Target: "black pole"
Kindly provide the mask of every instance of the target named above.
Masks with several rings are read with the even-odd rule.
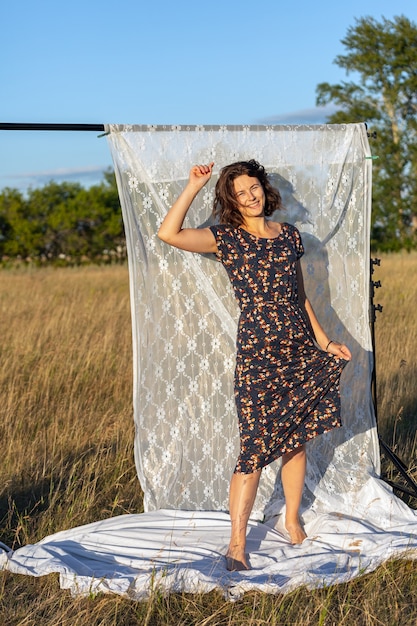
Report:
[[[370,315],[371,335],[373,355],[372,390],[372,395],[377,428],[378,433],[378,410],[377,396],[376,373],[376,351],[375,332],[376,312],[382,312],[382,306],[374,304],[375,289],[381,288],[381,281],[373,281],[374,266],[380,266],[380,259],[371,259],[370,264]],[[396,468],[408,486],[404,486],[396,482],[391,481],[385,474],[380,477],[395,489],[406,495],[417,498],[417,484],[410,474],[409,468],[387,444],[383,441],[382,437],[378,434],[378,438],[381,449],[386,455]]]
[[[104,124],[72,124],[50,123],[0,123],[0,130],[16,130],[39,131],[88,131],[103,132],[105,129]]]

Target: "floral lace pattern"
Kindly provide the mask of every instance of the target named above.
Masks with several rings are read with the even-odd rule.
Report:
[[[364,124],[312,126],[215,126],[169,127],[107,125],[108,139],[115,167],[127,239],[131,293],[134,363],[133,407],[136,433],[135,452],[137,471],[144,493],[145,511],[164,508],[196,510],[227,510],[229,481],[239,453],[239,431],[234,396],[234,377],[237,327],[239,311],[228,276],[213,255],[190,254],[160,242],[156,233],[165,213],[183,188],[192,164],[215,161],[213,177],[193,203],[185,223],[191,227],[209,226],[214,187],[220,167],[237,160],[255,158],[265,166],[282,195],[286,212],[271,219],[297,225],[305,250],[302,260],[306,292],[323,327],[332,339],[346,342],[354,357],[343,373],[341,393],[342,426],[307,443],[308,465],[303,506],[337,510],[355,507],[358,493],[371,473],[379,472],[378,444],[370,394],[372,358],[368,313],[369,299],[369,240],[371,159]],[[266,519],[280,512],[284,503],[280,480],[280,460],[264,468],[252,517]]]

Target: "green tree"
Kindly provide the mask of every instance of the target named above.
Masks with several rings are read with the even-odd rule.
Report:
[[[30,212],[26,201],[22,194],[17,190],[10,188],[5,188],[0,195],[0,252],[1,256],[12,257],[20,256],[24,258],[30,255],[35,247],[38,237],[37,230],[37,226],[31,218]]]
[[[76,183],[57,183],[52,181],[41,188],[30,189],[25,198],[18,190],[6,188],[0,194],[0,257],[6,257],[48,261],[62,260],[66,262],[76,263],[87,260],[104,261],[120,261],[126,259],[126,249],[122,215],[114,173],[110,170],[104,173],[104,181],[100,184],[86,189]]]
[[[345,69],[348,75],[353,73],[353,81],[338,84],[320,83],[317,87],[317,103],[320,107],[332,102],[340,109],[328,118],[329,123],[367,122],[370,132],[376,131],[376,136],[374,153],[379,156],[374,169],[372,228],[372,244],[374,248],[385,249],[416,246],[417,175],[417,26],[403,15],[390,20],[384,18],[379,22],[370,16],[357,19],[355,26],[349,28],[342,42],[348,52],[335,58],[335,64]]]
[[[74,217],[76,224],[71,241],[68,239],[69,248],[67,254],[74,256],[82,255],[98,259],[105,257],[111,259],[124,259],[126,255],[125,239],[122,216],[117,188],[113,174],[109,171],[105,176],[105,181],[99,185],[86,189],[81,190],[77,195],[68,205],[67,209]]]
[[[38,235],[32,253],[36,257],[41,256],[52,260],[68,253],[67,248],[67,241],[76,226],[76,218],[71,209],[71,202],[75,200],[83,188],[77,183],[57,183],[52,181],[41,188],[34,189],[29,191],[27,203],[29,217],[35,227],[34,229]]]

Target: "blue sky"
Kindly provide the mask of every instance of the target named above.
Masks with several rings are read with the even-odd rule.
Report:
[[[184,0],[130,0],[72,0],[71,4],[47,0],[6,0],[2,8],[2,26],[0,74],[0,122],[183,124],[242,124],[323,122],[323,112],[315,110],[315,89],[319,82],[337,83],[349,77],[333,63],[336,55],[346,52],[341,42],[357,17],[372,16],[379,20],[403,14],[417,23],[417,0],[352,0],[342,3],[331,0],[284,2],[280,0],[265,0],[261,2],[216,0],[206,3]],[[99,139],[96,132],[0,131],[0,189],[8,186],[24,190],[52,180],[76,180],[86,185],[100,181],[104,170],[112,165],[106,138]]]

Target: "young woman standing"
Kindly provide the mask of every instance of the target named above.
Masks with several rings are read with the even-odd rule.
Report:
[[[226,269],[241,310],[238,327],[235,379],[235,393],[240,435],[240,452],[230,485],[229,507],[231,519],[231,536],[226,558],[228,570],[250,569],[245,550],[248,520],[255,500],[262,468],[278,458],[282,458],[281,476],[285,500],[285,524],[291,543],[300,544],[306,537],[299,515],[306,470],[305,442],[341,425],[339,383],[341,372],[352,355],[346,346],[330,339],[319,323],[304,290],[300,261],[303,251],[300,234],[294,226],[266,219],[282,206],[279,191],[273,188],[262,165],[251,160],[234,163],[222,169],[216,187],[213,213],[220,225],[203,228],[183,228],[184,219],[194,199],[211,177],[214,163],[194,166],[190,172],[188,184],[169,211],[157,234],[164,242],[184,250],[200,253],[214,253]]]

